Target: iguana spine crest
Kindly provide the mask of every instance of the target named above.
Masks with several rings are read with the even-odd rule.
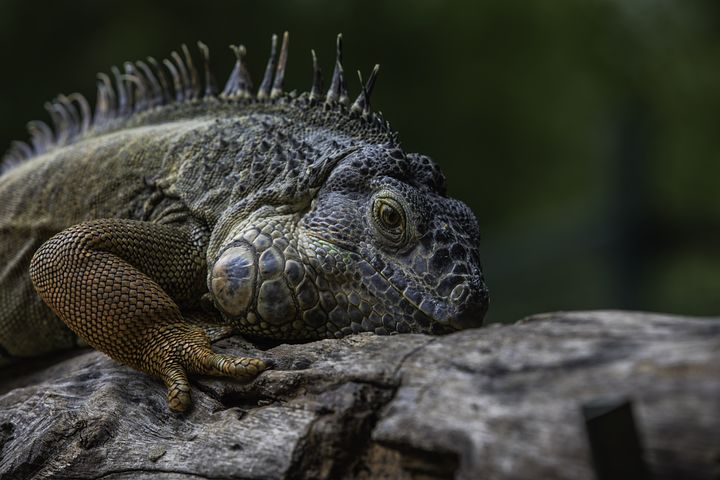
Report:
[[[329,89],[323,97],[322,74],[315,51],[311,50],[313,69],[313,79],[310,92],[298,96],[294,91],[287,93],[282,90],[288,56],[289,33],[285,31],[278,56],[278,36],[272,36],[270,53],[263,78],[256,92],[252,93],[253,85],[245,60],[246,48],[242,45],[229,45],[237,60],[220,94],[211,69],[209,48],[202,42],[196,42],[203,61],[204,87],[187,45],[181,45],[182,55],[175,50],[161,62],[150,56],[147,61],[125,62],[122,71],[116,66],[111,67],[111,76],[103,72],[97,74],[97,91],[94,112],[85,96],[78,92],[59,96],[44,105],[51,119],[52,127],[42,121],[32,121],[27,124],[30,142],[14,141],[0,161],[0,175],[26,160],[66,145],[91,134],[99,134],[122,128],[130,120],[136,118],[138,114],[170,106],[211,99],[227,102],[270,103],[302,99],[313,107],[337,111],[353,120],[359,120],[395,139],[396,135],[381,113],[370,112],[370,99],[379,70],[377,63],[365,83],[359,70],[361,92],[350,106],[342,61],[342,33],[337,36],[334,69]]]

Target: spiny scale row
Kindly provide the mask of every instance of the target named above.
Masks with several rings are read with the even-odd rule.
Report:
[[[0,174],[29,158],[46,152],[53,147],[65,145],[92,128],[101,129],[116,120],[129,118],[132,114],[149,110],[160,106],[217,96],[218,89],[210,68],[209,49],[203,42],[197,42],[203,60],[204,90],[201,84],[200,74],[185,43],[181,47],[182,55],[176,51],[161,63],[149,56],[146,61],[124,62],[123,71],[113,65],[111,69],[112,78],[106,73],[98,73],[97,96],[94,113],[87,99],[81,94],[60,95],[53,101],[45,104],[54,128],[41,121],[28,122],[29,143],[14,140],[0,163]],[[244,99],[255,101],[270,101],[282,96],[288,53],[289,34],[285,31],[278,56],[278,36],[272,35],[271,48],[264,75],[257,92],[253,94],[253,83],[245,62],[246,48],[242,45],[230,46],[236,57],[235,65],[219,97],[227,100]],[[328,108],[350,105],[342,63],[342,35],[338,34],[336,45],[336,59],[329,89],[323,95],[323,80],[315,51],[311,49],[313,68],[313,83],[307,99],[312,103],[322,103]],[[389,131],[389,126],[381,115],[370,115],[370,98],[379,70],[379,65],[375,65],[367,81],[363,82],[362,76],[358,70],[362,91],[350,107],[350,114],[361,117]]]

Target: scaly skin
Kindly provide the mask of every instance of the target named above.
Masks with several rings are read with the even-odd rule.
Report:
[[[87,222],[69,228],[54,236],[36,252],[29,272],[39,295],[69,327],[93,347],[130,366],[160,377],[168,387],[168,403],[172,410],[184,410],[190,403],[188,373],[227,375],[243,378],[254,376],[265,368],[265,363],[256,359],[230,356],[212,353],[208,339],[202,328],[185,320],[176,302],[191,298],[203,282],[205,269],[203,236],[184,229],[138,221],[106,219]]]
[[[280,90],[287,51],[287,36],[276,67],[273,53],[257,94],[250,94],[240,48],[236,68],[219,98],[209,89],[201,96],[196,72],[188,60],[175,62],[173,101],[158,74],[139,74],[139,67],[125,67],[133,81],[120,79],[112,91],[102,82],[94,121],[62,99],[56,104],[57,138],[50,146],[37,127],[32,149],[19,146],[7,157],[12,163],[25,150],[30,158],[0,175],[0,260],[6,266],[0,273],[0,353],[7,357],[25,357],[75,345],[76,336],[114,359],[161,378],[167,386],[170,409],[183,412],[191,403],[188,374],[196,373],[251,378],[267,367],[263,360],[214,354],[209,340],[233,329],[250,336],[294,340],[309,340],[369,331],[379,334],[421,332],[437,334],[480,324],[488,303],[479,261],[477,221],[466,205],[445,195],[444,176],[428,157],[403,152],[388,124],[367,109],[374,75],[352,108],[348,108],[339,60],[327,96],[320,98],[317,77],[310,94],[287,95]],[[208,298],[227,326],[220,328],[200,306]]]

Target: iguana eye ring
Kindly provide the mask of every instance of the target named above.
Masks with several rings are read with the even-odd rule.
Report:
[[[393,197],[382,195],[378,195],[373,202],[372,211],[373,222],[384,240],[394,246],[398,246],[402,242],[405,237],[407,220],[405,210],[400,202]]]

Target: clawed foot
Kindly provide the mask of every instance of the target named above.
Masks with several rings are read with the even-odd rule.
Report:
[[[263,371],[273,366],[272,362],[255,358],[216,353],[211,350],[209,339],[201,328],[195,326],[191,335],[186,334],[173,339],[177,342],[173,354],[166,359],[164,366],[158,373],[168,389],[167,398],[169,408],[174,412],[185,412],[191,404],[191,390],[187,374],[198,374],[231,377],[246,381],[253,379]]]

